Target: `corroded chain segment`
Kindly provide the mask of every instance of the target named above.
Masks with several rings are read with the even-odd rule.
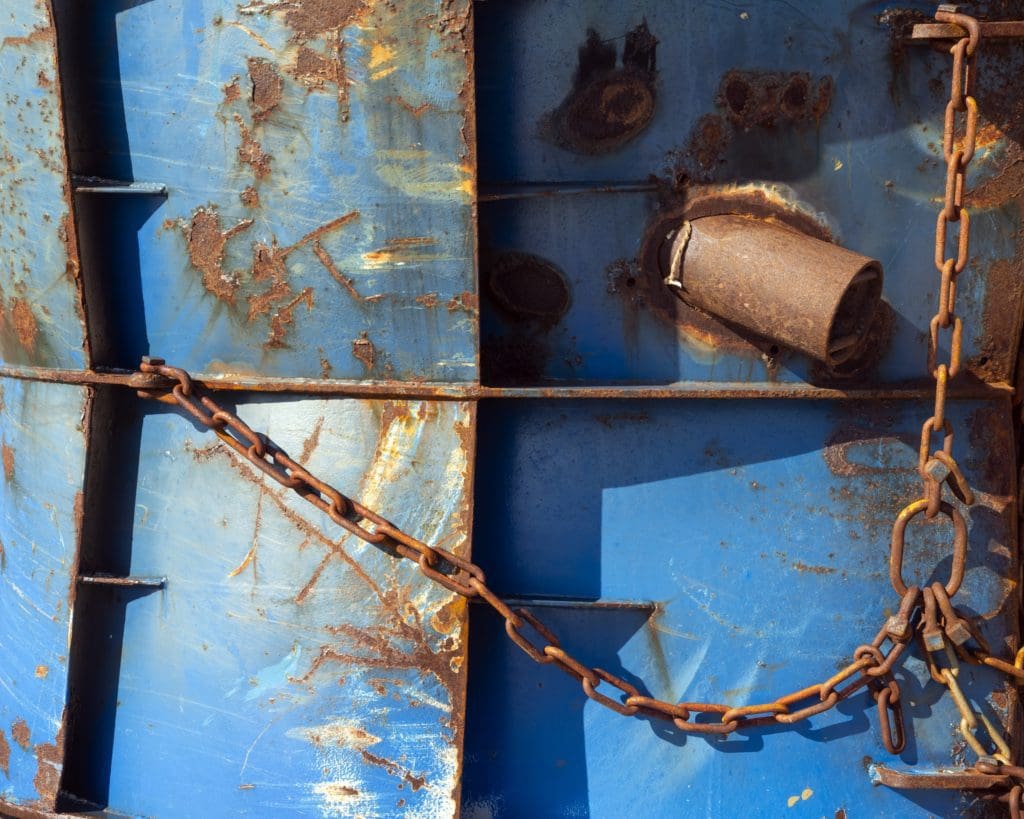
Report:
[[[508,637],[537,663],[555,666],[576,679],[589,699],[624,716],[646,716],[672,722],[681,732],[723,736],[736,731],[777,724],[790,725],[829,710],[866,686],[872,693],[882,719],[882,740],[890,753],[900,753],[905,742],[899,687],[890,674],[912,639],[920,590],[913,586],[905,592],[897,613],[889,617],[871,642],[857,647],[849,664],[826,680],[797,690],[768,703],[737,706],[718,703],[692,702],[672,703],[644,695],[638,688],[606,670],[583,663],[564,648],[557,636],[529,610],[512,608],[489,588],[481,568],[449,551],[420,541],[309,472],[266,436],[255,431],[194,384],[188,373],[149,357],[139,366],[142,373],[167,379],[166,387],[138,389],[139,396],[178,406],[266,476],[293,491],[352,534],[391,553],[415,561],[423,575],[461,596],[483,600],[503,618]]]
[[[931,519],[943,510],[942,487],[947,482],[958,499],[970,505],[974,498],[953,455],[954,429],[946,414],[946,399],[949,381],[958,375],[962,357],[963,321],[956,313],[957,280],[969,261],[971,216],[964,202],[967,169],[975,153],[978,124],[978,104],[973,95],[977,52],[980,41],[980,27],[977,20],[956,11],[954,7],[941,6],[936,13],[936,21],[960,26],[968,33],[949,50],[953,58],[949,100],[944,111],[943,154],[946,165],[946,178],[943,205],[937,216],[935,235],[934,264],[940,276],[938,309],[929,324],[927,366],[936,383],[934,410],[922,427],[918,469],[924,485],[923,494],[925,517]],[[943,334],[949,335],[949,361],[940,361],[940,347]],[[957,225],[955,255],[947,256],[951,225]],[[942,434],[942,448],[932,451],[932,439]],[[957,119],[963,119],[962,133],[958,134]]]
[[[564,649],[558,637],[528,609],[513,609],[490,589],[481,567],[447,550],[424,543],[312,474],[265,435],[257,432],[195,385],[187,372],[167,365],[160,359],[144,358],[140,372],[168,379],[165,387],[138,390],[139,396],[179,406],[261,472],[300,496],[350,533],[389,552],[416,562],[424,576],[461,596],[483,600],[504,619],[508,637],[538,664],[554,665],[577,680],[588,698],[624,716],[642,715],[671,722],[682,732],[717,736],[768,725],[790,725],[829,710],[867,686],[878,708],[883,745],[892,754],[901,752],[906,742],[899,686],[891,676],[895,665],[917,633],[928,653],[945,650],[952,665],[941,669],[931,660],[932,678],[948,687],[962,713],[961,731],[971,747],[984,750],[973,734],[981,720],[999,751],[998,762],[1012,761],[992,726],[981,716],[975,717],[956,683],[957,657],[1006,672],[1014,681],[1024,683],[1024,650],[1011,664],[990,655],[987,645],[950,603],[962,580],[966,549],[966,526],[952,507],[943,501],[940,509],[953,520],[956,530],[955,554],[949,582],[924,589],[904,585],[900,571],[902,552],[894,545],[890,571],[901,598],[897,612],[888,617],[871,642],[857,647],[850,662],[827,680],[796,690],[767,703],[738,706],[703,702],[669,702],[644,695],[636,686],[603,669],[585,664]],[[901,515],[902,525],[924,510],[925,500],[919,500]]]

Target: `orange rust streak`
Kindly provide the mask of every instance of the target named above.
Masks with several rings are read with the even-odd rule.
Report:
[[[352,211],[318,227],[304,236],[295,243],[283,251],[284,256],[292,251],[304,245],[310,241],[314,240],[335,229],[358,219],[360,215],[359,211]]]
[[[15,470],[15,454],[13,449],[5,443],[2,446],[2,456],[4,476],[9,483],[14,478]]]
[[[337,281],[347,290],[352,297],[358,301],[364,301],[363,297],[359,294],[355,287],[352,279],[346,276],[337,268],[335,263],[328,253],[322,246],[317,239],[313,246],[313,252],[332,276]]]

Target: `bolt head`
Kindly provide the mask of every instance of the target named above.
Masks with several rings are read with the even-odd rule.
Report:
[[[944,650],[945,642],[942,632],[937,631],[932,633],[924,632],[923,637],[925,646],[928,651],[933,653]]]
[[[972,637],[971,633],[965,626],[962,621],[956,621],[955,623],[947,624],[945,631],[950,640],[954,642],[956,645],[961,646],[968,642]]]

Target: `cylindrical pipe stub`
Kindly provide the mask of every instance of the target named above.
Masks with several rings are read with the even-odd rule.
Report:
[[[666,280],[685,301],[718,317],[835,367],[860,352],[879,305],[884,277],[880,262],[773,222],[753,217],[729,214],[702,217],[684,223],[674,236],[667,262],[670,269]]]

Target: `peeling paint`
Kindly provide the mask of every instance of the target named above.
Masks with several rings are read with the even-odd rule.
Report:
[[[31,745],[31,736],[29,728],[24,719],[18,719],[11,725],[11,735],[15,742],[24,750],[28,750]]]

